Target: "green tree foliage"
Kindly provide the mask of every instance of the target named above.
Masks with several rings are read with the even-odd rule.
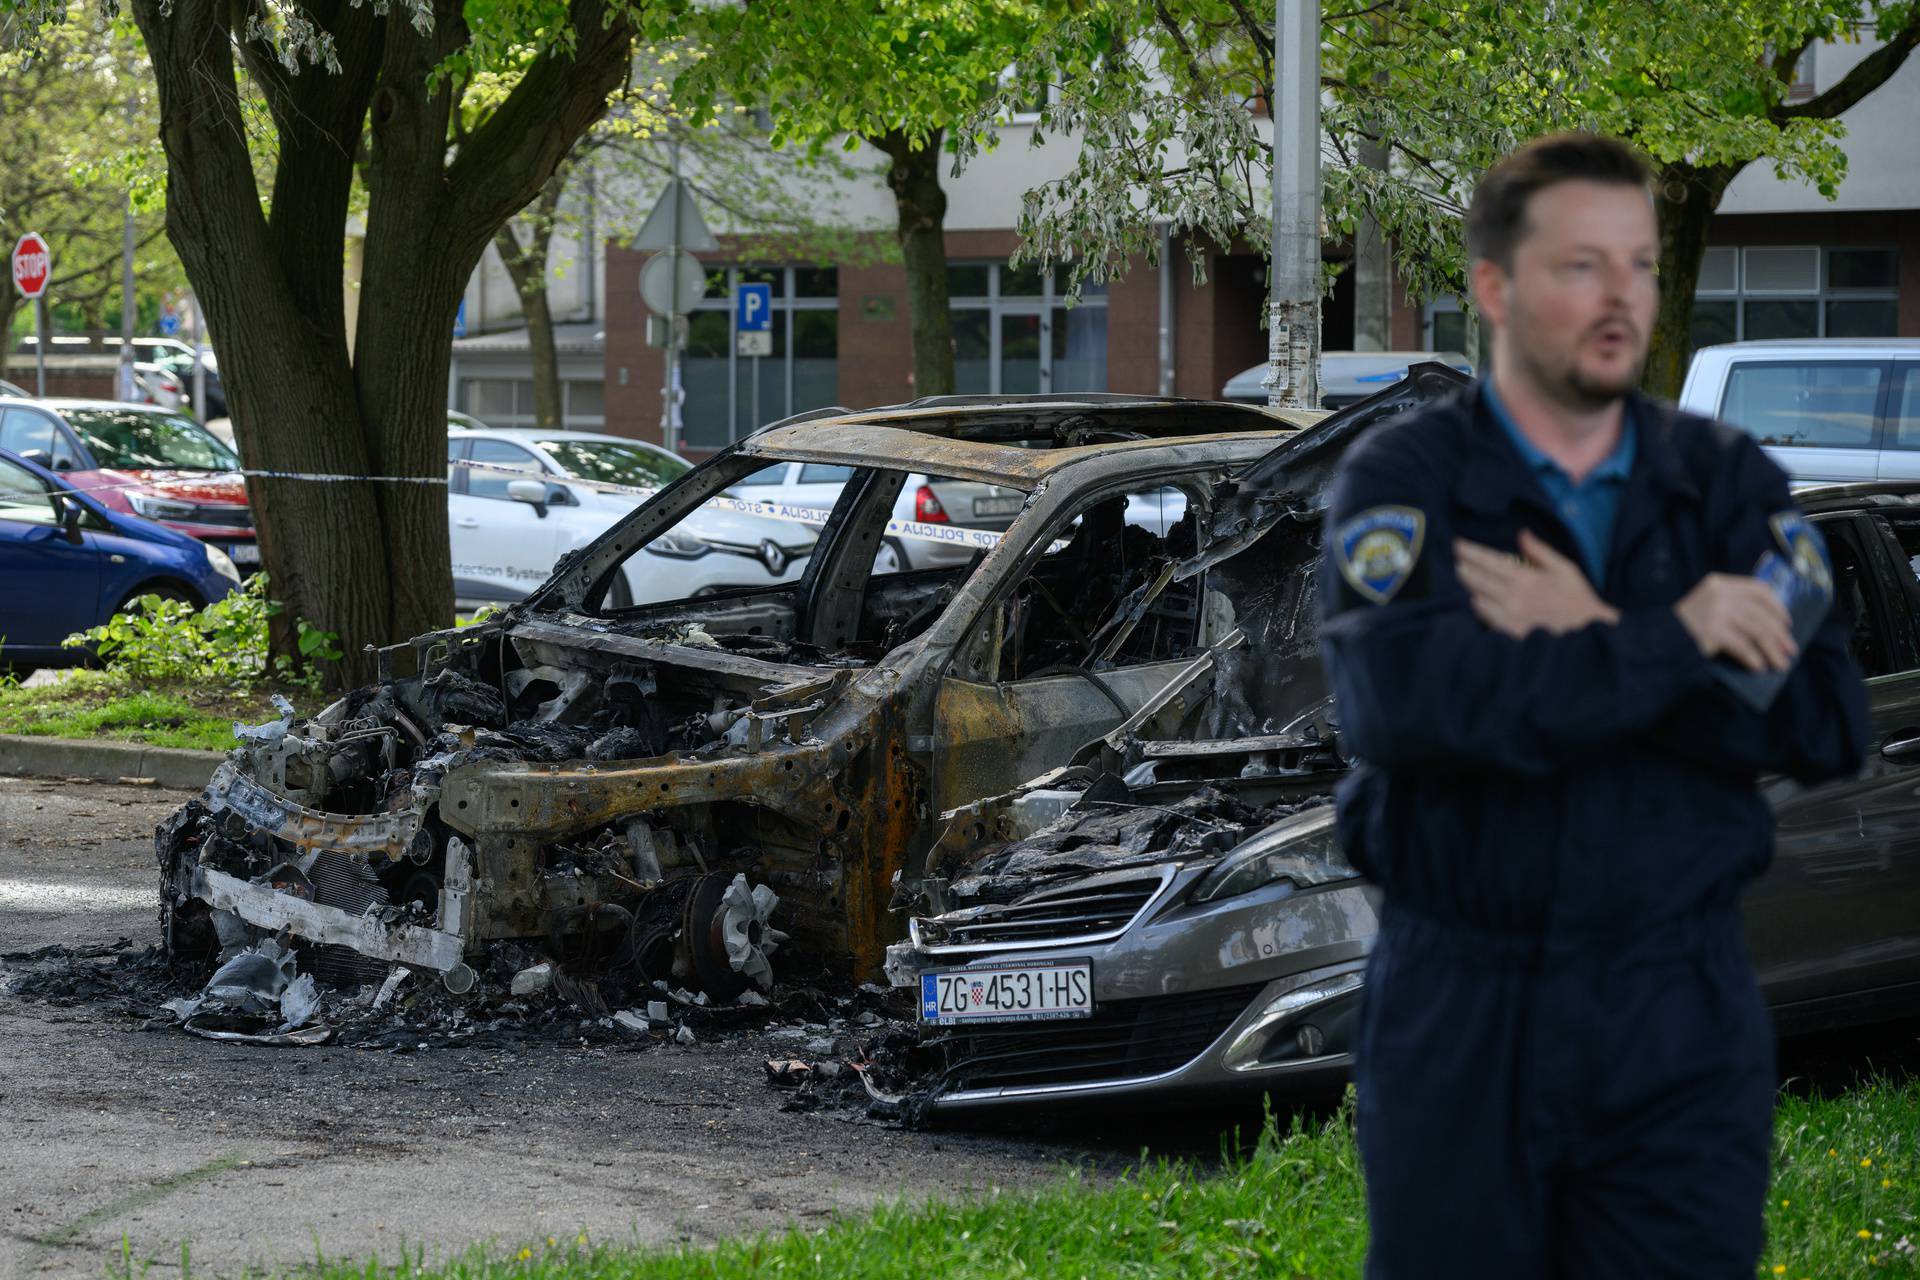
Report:
[[[57,313],[97,327],[118,314],[124,213],[130,195],[136,207],[136,279],[141,293],[150,299],[182,282],[178,261],[163,238],[159,212],[164,200],[164,172],[152,157],[155,102],[149,69],[132,32],[75,3],[51,12],[43,28],[31,29],[24,15],[0,9],[0,197],[0,251],[9,251],[21,233],[31,230],[46,236],[54,251],[54,273],[47,296]],[[18,312],[29,309],[7,280],[0,283],[0,346],[9,346]]]
[[[764,108],[773,119],[772,146],[797,145],[817,153],[840,141],[850,148],[863,140],[887,157],[886,180],[896,202],[898,240],[908,279],[908,303],[916,390],[923,395],[950,392],[954,383],[944,235],[946,200],[940,181],[941,156],[948,144],[972,146],[993,133],[999,113],[988,109],[1007,84],[1026,82],[1011,70],[1023,63],[1055,7],[1041,0],[754,0],[697,9],[699,46],[710,53],[684,70],[675,83],[675,96],[697,120],[737,103]]]
[[[467,280],[500,225],[533,200],[628,77],[636,35],[672,26],[682,0],[447,0],[127,0],[150,59],[167,184],[166,228],[209,319],[242,457],[262,471],[378,480],[253,479],[249,487],[264,560],[288,609],[271,621],[275,653],[298,654],[297,616],[343,637],[341,673],[350,682],[372,674],[367,645],[396,642],[452,621],[452,599],[445,488],[445,404],[452,321]],[[365,194],[359,287],[349,299],[344,280],[348,212],[357,209],[356,181]],[[44,28],[65,0],[0,0],[0,7]]]
[[[556,234],[624,240],[636,234],[673,173],[677,148],[680,172],[718,231],[733,234],[742,257],[858,264],[874,257],[868,238],[850,228],[823,224],[819,212],[831,207],[833,185],[854,179],[854,169],[836,154],[774,147],[756,115],[741,104],[711,110],[696,122],[673,104],[671,87],[680,67],[697,56],[684,45],[648,46],[636,55],[634,72],[607,113],[577,145],[531,206],[497,230],[493,244],[518,296],[529,339],[536,425],[552,429],[562,425],[561,386],[548,293]],[[591,208],[591,224],[581,214]]]
[[[1372,4],[1330,2],[1323,12],[1323,200],[1328,226],[1349,234],[1371,212],[1398,246],[1398,266],[1416,297],[1464,292],[1466,267],[1459,223],[1477,175],[1518,142],[1558,128],[1590,128],[1628,138],[1656,163],[1665,296],[1647,381],[1667,395],[1677,391],[1688,353],[1686,321],[1709,219],[1731,179],[1756,160],[1832,196],[1846,170],[1841,115],[1897,71],[1920,38],[1920,5],[1913,0],[1708,0],[1687,4],[1606,0],[1393,0]],[[1102,276],[1135,254],[1155,255],[1160,222],[1189,237],[1223,243],[1240,234],[1262,242],[1270,215],[1270,157],[1257,114],[1273,85],[1273,7],[1240,0],[1107,0],[1086,6],[1052,27],[1030,56],[1059,70],[1054,100],[1043,113],[1044,132],[1083,139],[1071,172],[1027,195],[1021,221],[1027,255]],[[1815,41],[1872,39],[1879,47],[1839,82],[1809,101],[1789,101],[1795,63]],[[1384,168],[1358,163],[1367,141],[1387,148]]]

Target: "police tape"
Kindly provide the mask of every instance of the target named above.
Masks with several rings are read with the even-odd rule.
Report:
[[[969,550],[992,550],[1005,536],[997,530],[888,518],[886,536],[965,548]],[[236,475],[248,478],[323,483],[388,483],[445,486],[450,482],[446,476],[394,476],[296,472],[243,468],[205,473],[207,478]],[[831,515],[830,509],[716,496],[702,503],[703,507],[818,527]],[[580,477],[567,477],[553,482],[597,491],[651,498],[659,489]],[[55,496],[150,488],[171,482],[147,479],[48,491]],[[525,467],[472,461],[458,463],[469,470],[546,480],[554,479]]]

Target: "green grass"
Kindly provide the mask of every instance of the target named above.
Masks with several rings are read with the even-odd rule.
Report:
[[[711,1248],[649,1249],[554,1237],[504,1251],[480,1247],[450,1261],[419,1257],[323,1261],[299,1269],[319,1280],[620,1280],[871,1277],[953,1280],[993,1277],[1357,1277],[1366,1245],[1364,1197],[1348,1112],[1326,1121],[1267,1133],[1251,1152],[1207,1173],[1183,1162],[1148,1162],[1115,1182],[1095,1183],[1070,1172],[1040,1192],[979,1195],[955,1201],[898,1201],[815,1230],[800,1229],[728,1241]],[[1758,1275],[1819,1278],[1920,1275],[1914,1247],[1920,1244],[1920,1082],[1870,1083],[1831,1100],[1786,1099],[1778,1114],[1775,1186],[1768,1205],[1769,1243]]]
[[[137,688],[124,678],[107,671],[77,669],[52,685],[29,687],[18,685],[0,686],[0,733],[86,739],[103,738],[158,746],[225,751],[233,746],[232,724],[235,719],[251,723],[276,718],[265,691],[243,697],[213,694],[182,688]]]
[[[1873,1081],[1830,1099],[1785,1098],[1776,1113],[1774,1183],[1768,1204],[1769,1242],[1761,1275],[1800,1277],[1873,1276],[1920,1276],[1920,1081],[1897,1086]]]

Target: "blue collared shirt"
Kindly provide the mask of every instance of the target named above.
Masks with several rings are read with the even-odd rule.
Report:
[[[1523,434],[1500,401],[1490,376],[1480,382],[1492,417],[1501,425],[1575,538],[1590,579],[1599,587],[1605,584],[1607,554],[1636,453],[1636,425],[1630,407],[1624,411],[1621,438],[1613,451],[1579,484]]]

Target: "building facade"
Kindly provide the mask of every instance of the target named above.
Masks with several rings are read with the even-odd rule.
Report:
[[[1097,390],[1207,397],[1266,355],[1264,256],[1251,244],[1208,251],[1197,265],[1178,249],[1154,267],[1137,260],[1111,282],[1069,301],[1063,273],[1009,266],[1022,195],[1066,170],[1071,144],[1032,145],[1032,123],[1017,119],[1003,127],[1000,145],[948,180],[947,249],[958,391],[991,393]],[[1775,176],[1764,161],[1749,167],[1730,187],[1712,227],[1693,316],[1695,345],[1761,337],[1920,336],[1920,167],[1911,163],[1911,120],[1920,119],[1920,61],[1914,61],[1845,116],[1850,171],[1835,200]],[[708,270],[706,294],[688,320],[679,409],[684,452],[701,457],[771,420],[823,406],[866,407],[914,398],[904,270],[884,260],[894,216],[876,153],[864,152],[853,163],[870,178],[837,186],[820,218],[873,236],[875,252],[839,265],[756,260],[723,233],[720,251],[700,255]],[[666,353],[650,343],[638,275],[647,256],[613,237],[590,259],[592,210],[572,219],[583,230],[554,253],[562,294],[567,426],[662,440]],[[492,252],[468,294],[469,336],[455,342],[453,406],[502,425],[531,422],[530,372],[513,292]],[[1458,300],[1394,298],[1390,343],[1396,350],[1474,351],[1466,315]],[[755,359],[737,354],[732,300],[738,284],[769,284],[773,298],[772,355]],[[1872,48],[1863,44],[1820,45],[1802,67],[1801,93],[1824,92]],[[1353,345],[1352,272],[1344,272],[1323,309],[1323,348],[1337,351]]]

